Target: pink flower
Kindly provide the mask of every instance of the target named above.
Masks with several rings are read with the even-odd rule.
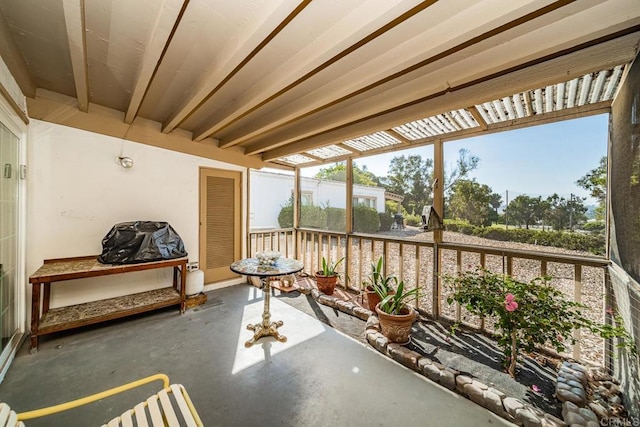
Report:
[[[538,386],[534,384],[534,385],[531,386],[532,390],[537,393],[541,392],[541,390]]]
[[[606,310],[606,313],[610,315],[613,315],[614,313],[614,311],[612,307],[608,307]]]
[[[558,334],[556,338],[557,338],[558,341],[562,342],[563,340],[563,336],[559,334]]]
[[[510,312],[511,312],[515,311],[518,307],[518,303],[514,300],[515,298],[513,294],[509,293],[506,295],[505,304],[505,309]]]

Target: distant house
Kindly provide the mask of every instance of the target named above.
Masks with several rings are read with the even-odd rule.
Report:
[[[293,193],[294,181],[293,175],[285,173],[258,171],[251,171],[250,178],[250,205],[249,209],[251,229],[278,228],[278,215],[283,206],[287,204]],[[345,193],[346,195],[345,182],[320,180],[313,178],[301,177],[301,201],[302,205],[327,206],[341,208],[346,208]],[[385,212],[385,188],[359,185],[353,185],[353,205],[359,204],[374,208],[379,212]]]

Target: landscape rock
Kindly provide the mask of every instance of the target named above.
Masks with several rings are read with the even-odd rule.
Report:
[[[464,386],[473,382],[473,379],[465,375],[458,375],[456,378],[456,388],[458,392],[463,393],[464,393]]]
[[[426,357],[422,357],[418,360],[417,365],[420,372],[424,372],[423,371],[424,366],[429,365],[433,364],[432,363],[431,359],[430,359]]]
[[[464,392],[469,398],[471,400],[483,406],[484,400],[484,390],[479,387],[475,382],[470,383],[464,386]]]
[[[563,403],[562,410],[562,416],[565,421],[566,421],[567,414],[570,412],[577,412],[579,408],[578,406],[571,402],[568,402],[568,401]]]
[[[545,414],[544,417],[543,422],[543,426],[548,427],[566,427],[567,425],[564,421],[550,414]]]
[[[456,377],[457,371],[453,370],[450,368],[446,368],[441,370],[438,382],[444,386],[451,390],[456,390]]]
[[[483,406],[492,412],[506,419],[506,413],[504,409],[502,404],[502,400],[500,396],[490,391],[491,389],[484,391],[484,402]]]
[[[517,410],[516,413],[516,419],[520,421],[524,427],[542,427],[542,420],[529,408],[525,407]]]
[[[336,299],[331,297],[327,295],[321,294],[317,299],[318,302],[324,305],[335,308],[336,306]]]
[[[440,376],[440,369],[436,366],[435,362],[430,364],[426,364],[422,367],[422,371],[425,376],[431,380],[435,382],[439,382]]]
[[[595,414],[594,412],[589,409],[585,408],[579,408],[578,412],[585,420],[598,422],[598,418]]]
[[[376,342],[375,340],[374,346],[377,350],[384,354],[386,353],[386,348],[388,344],[388,339],[383,335],[379,333],[376,337]]]
[[[417,370],[417,362],[421,355],[414,351],[408,349],[399,344],[391,343],[387,345],[387,351],[390,356],[395,360],[407,367],[413,370]]]
[[[597,415],[597,417],[602,419],[604,418],[608,418],[608,410],[603,406],[598,403],[593,402],[588,405],[591,410]]]
[[[371,311],[363,308],[359,306],[355,306],[353,310],[354,315],[360,319],[366,321],[371,315]]]
[[[515,419],[516,417],[516,413],[518,409],[524,408],[524,406],[523,402],[518,399],[511,397],[506,397],[503,401],[503,406],[507,413]]]
[[[506,394],[501,391],[494,388],[490,387],[487,391],[497,395],[500,399],[502,399],[506,398]]]
[[[380,330],[380,325],[378,317],[374,316],[369,316],[367,320],[366,327],[366,329],[375,329]]]

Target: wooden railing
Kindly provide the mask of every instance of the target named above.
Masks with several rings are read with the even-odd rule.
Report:
[[[452,275],[479,267],[495,272],[505,273],[525,281],[541,276],[552,276],[551,285],[556,287],[572,299],[588,306],[585,315],[593,320],[603,322],[605,317],[604,301],[607,259],[601,258],[509,249],[444,242],[440,243],[362,234],[349,234],[309,229],[282,229],[250,232],[250,252],[253,256],[257,250],[278,250],[288,257],[294,257],[304,262],[304,272],[313,276],[319,268],[322,258],[332,261],[345,257],[345,262],[340,266],[341,286],[358,291],[364,287],[363,282],[369,274],[372,262],[384,256],[385,274],[393,273],[410,288],[417,286],[422,289],[414,304],[424,315],[461,322],[477,328],[492,331],[494,322],[472,316],[461,307],[447,304],[446,300],[451,290],[444,288],[441,277],[444,273]],[[575,335],[579,344],[573,347],[573,357],[598,363],[605,360],[604,341],[598,337],[586,335],[576,330]]]

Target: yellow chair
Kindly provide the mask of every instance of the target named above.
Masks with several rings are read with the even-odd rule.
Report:
[[[49,415],[75,408],[146,384],[158,380],[163,382],[163,389],[116,418],[103,425],[103,427],[111,427],[120,426],[127,427],[136,425],[142,427],[147,426],[165,426],[176,427],[181,426],[196,427],[204,426],[184,387],[178,383],[170,385],[168,376],[164,374],[157,374],[136,381],[73,401],[41,409],[16,414],[4,403],[0,403],[0,427],[24,427],[25,425],[22,421]],[[177,417],[176,412],[181,414],[182,421]],[[169,396],[173,394],[173,400]]]

